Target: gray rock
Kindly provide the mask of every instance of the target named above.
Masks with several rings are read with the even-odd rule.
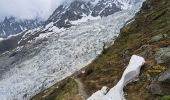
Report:
[[[159,78],[158,79],[159,82],[168,83],[170,84],[170,67],[168,70],[161,74]]]
[[[164,38],[164,35],[163,34],[159,34],[157,35],[153,37],[152,36],[151,42],[157,42]]]
[[[145,58],[147,58],[153,55],[154,51],[153,53],[152,46],[148,45],[144,45],[140,47],[141,52],[142,51],[140,55]]]
[[[157,35],[152,37],[150,41],[151,42],[157,42],[163,39],[170,38],[168,35],[169,34],[159,34]]]
[[[162,96],[165,95],[170,95],[170,66],[169,68],[170,64],[170,45],[169,47],[161,48],[160,47],[160,51],[157,52],[155,56],[155,59],[158,65],[161,64],[166,64],[167,66],[168,68],[169,66],[168,70],[167,70],[164,72],[160,74],[160,76],[154,79],[149,87],[150,92],[153,94],[162,95]]]
[[[149,87],[149,89],[152,94],[160,95],[164,96],[162,95],[170,95],[170,84],[161,83],[157,83],[155,80],[154,83],[153,81]]]
[[[149,89],[152,94],[156,94],[163,95],[162,89],[161,89],[160,85],[154,82],[149,86]]]
[[[155,56],[155,59],[157,63],[158,64],[168,63],[167,64],[170,62],[170,45],[169,47],[161,48],[160,51],[157,52]]]

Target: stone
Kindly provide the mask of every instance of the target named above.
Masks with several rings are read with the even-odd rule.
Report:
[[[154,79],[149,87],[150,92],[153,94],[165,96],[163,95],[170,95],[170,67],[168,70],[162,73],[161,74],[159,77]]]
[[[168,70],[161,74],[159,78],[158,79],[159,82],[168,83],[170,84],[170,67]]]
[[[159,34],[155,36],[154,35],[151,39],[151,42],[157,42],[164,38],[164,35],[163,34]]]
[[[161,88],[159,84],[153,82],[149,87],[150,92],[153,94],[163,95],[162,89]]]
[[[169,64],[170,60],[170,45],[169,47],[161,48],[160,47],[160,51],[157,52],[155,56],[155,61],[156,59],[157,64],[161,64],[165,63]]]
[[[147,58],[153,55],[154,52],[153,51],[152,46],[148,45],[144,45],[140,47],[141,52],[140,55],[145,58]]]

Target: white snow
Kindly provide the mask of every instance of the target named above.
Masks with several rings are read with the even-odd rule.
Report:
[[[125,100],[124,96],[123,89],[127,84],[136,79],[137,76],[139,75],[142,64],[143,66],[145,62],[144,58],[143,58],[139,56],[133,55],[131,58],[131,59],[128,66],[127,67],[124,72],[120,80],[117,84],[118,85],[114,86],[107,94],[107,90],[106,90],[107,88],[105,87],[95,93],[90,97],[86,100]]]
[[[85,7],[82,3],[81,8],[81,9],[85,9]]]
[[[6,34],[7,33],[3,30],[2,29],[3,33],[4,37]]]
[[[6,38],[3,39],[7,39],[18,36],[19,35],[23,33],[21,32],[16,34],[10,35]]]
[[[38,40],[46,38],[55,32],[48,32],[46,33],[41,33],[37,38],[36,36],[35,40]]]
[[[70,24],[76,25],[80,24],[84,22],[86,22],[90,20],[94,20],[101,19],[101,17],[100,16],[96,17],[90,16],[92,15],[86,16],[83,15],[84,17],[78,20],[74,21],[69,21],[72,23]]]
[[[32,58],[24,61],[12,67],[9,71],[4,74],[0,80],[0,100],[14,100],[12,99],[20,100],[29,100],[32,96],[49,87],[70,75],[79,70],[88,64],[98,56],[102,52],[104,43],[112,44],[115,37],[117,37],[120,30],[128,20],[132,19],[143,3],[141,2],[135,6],[131,9],[121,11],[107,17],[95,20],[91,20],[87,22],[76,25],[67,30],[63,31],[59,34],[54,34],[47,32],[42,37],[48,38],[46,43],[38,54]],[[30,33],[25,33],[24,39],[28,37]],[[33,29],[30,34],[37,34]],[[50,23],[48,29],[54,27]],[[34,43],[39,40],[36,40],[31,43]],[[25,93],[27,95],[25,99],[24,97]],[[57,33],[54,30],[53,33]]]
[[[50,29],[48,28],[55,26],[53,24],[55,23],[51,22],[45,26],[44,31]]]
[[[139,0],[115,0],[113,1],[116,5],[117,6],[124,10],[126,10],[132,7],[135,3],[141,1]]]
[[[0,41],[5,40],[2,38],[0,38]]]
[[[28,39],[31,35],[35,35],[38,31],[40,31],[42,27],[37,27],[39,28],[32,29],[25,32],[20,41],[18,41],[18,45],[19,44],[24,40]],[[22,32],[18,34],[16,35],[22,34]]]
[[[24,30],[22,26],[20,25],[19,25],[21,30],[23,31]]]
[[[101,0],[91,0],[91,3],[94,5],[95,5]],[[90,0],[89,0],[89,1],[90,1]]]
[[[59,28],[61,29],[57,28],[59,27],[53,26],[52,27],[48,29],[48,31],[52,31],[56,33],[59,33],[65,31],[65,28]]]

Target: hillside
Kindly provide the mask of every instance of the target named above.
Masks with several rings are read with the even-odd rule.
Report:
[[[146,62],[145,66],[142,67],[141,73],[138,79],[134,82],[128,85],[125,90],[127,94],[126,97],[127,100],[168,100],[170,93],[170,80],[169,82],[170,76],[166,73],[170,73],[170,67],[169,63],[170,59],[170,0],[146,0],[140,12],[136,15],[135,20],[131,23],[122,28],[121,33],[112,46],[104,50],[101,55],[97,57],[94,61],[81,71],[84,73],[76,73],[73,77],[75,78],[69,78],[60,83],[59,83],[48,89],[33,97],[33,100],[83,100],[81,96],[78,95],[78,83],[73,79],[80,79],[84,86],[84,90],[89,96],[96,91],[100,89],[104,86],[113,87],[117,83],[121,76],[123,71],[128,63],[129,60],[132,55],[135,54],[139,55],[145,58]]]

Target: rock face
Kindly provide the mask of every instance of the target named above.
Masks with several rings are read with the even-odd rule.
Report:
[[[166,95],[170,95],[170,69],[168,69],[168,70],[162,73],[161,74],[159,77],[152,81],[151,85],[150,86],[150,90],[153,94],[162,95],[162,96]]]
[[[157,42],[163,39],[166,39],[170,37],[166,34],[159,34],[157,35],[153,37],[152,36],[151,42]]]
[[[164,95],[170,95],[170,62],[169,64],[170,60],[170,47],[166,47],[164,48],[160,48],[160,51],[158,51],[155,58],[157,62],[157,64],[163,64],[167,65],[167,70],[165,72],[161,73],[159,77],[152,81],[152,82],[150,86],[150,90],[153,94]]]
[[[41,25],[43,23],[37,19],[29,20],[20,20],[13,17],[8,17],[10,18],[5,18],[3,22],[0,22],[0,37],[6,38],[7,37],[10,35],[13,35],[17,33],[25,31],[30,29],[35,28]]]
[[[46,22],[46,24],[50,24],[48,23],[53,22],[55,26],[59,27],[60,28],[65,27],[63,28],[67,28],[71,26],[72,26],[72,21],[77,21],[75,20],[81,19],[85,17],[105,17],[109,15],[114,14],[116,12],[127,9],[131,7],[131,5],[133,5],[141,1],[142,0],[73,0],[71,1],[65,1],[64,4],[59,6],[50,17]]]
[[[166,83],[170,84],[170,67],[168,70],[161,74],[159,78],[158,79],[159,82]]]
[[[100,16],[102,17],[110,15],[121,10],[121,8],[116,6],[116,4],[112,1],[114,0],[96,0],[90,1],[76,0],[72,1],[74,2],[64,4],[59,6],[50,17],[46,23],[47,24],[51,22],[54,22],[54,25],[60,28],[63,27],[67,28],[71,26],[71,21],[74,21],[82,18],[88,16],[94,16],[92,17]],[[97,1],[99,2],[96,2]]]
[[[170,45],[169,47],[161,48],[160,47],[160,51],[156,53],[156,57],[155,58],[157,62],[157,64],[169,63],[170,61]]]

